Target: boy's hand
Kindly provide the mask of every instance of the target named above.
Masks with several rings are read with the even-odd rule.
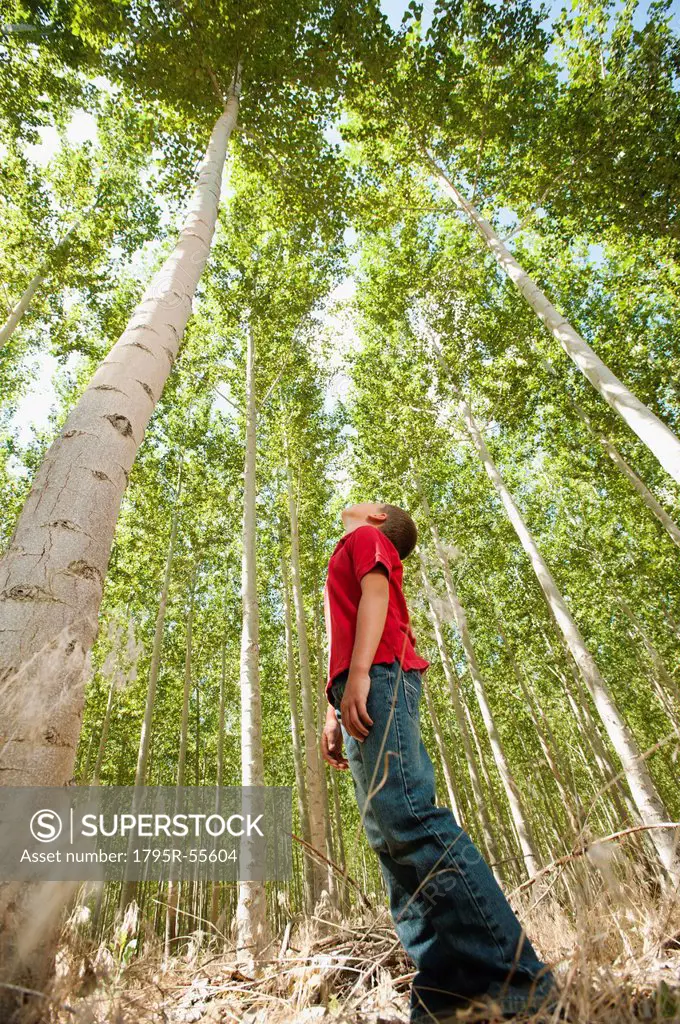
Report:
[[[350,669],[340,706],[342,723],[351,736],[361,742],[365,739],[373,722],[366,709],[367,700],[371,684],[369,672]]]
[[[350,766],[342,753],[343,739],[341,726],[336,717],[334,709],[330,709],[326,720],[321,739],[321,749],[324,759],[335,768],[341,770],[346,769]]]

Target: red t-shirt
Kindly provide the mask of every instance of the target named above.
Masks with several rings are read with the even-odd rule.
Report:
[[[329,654],[326,695],[331,704],[330,688],[334,678],[350,666],[354,642],[358,607],[362,592],[360,582],[363,576],[380,563],[388,570],[389,600],[384,629],[372,663],[399,661],[404,671],[414,668],[422,670],[429,668],[429,663],[415,652],[416,639],[410,627],[409,615],[402,589],[403,566],[398,552],[392,541],[378,528],[366,523],[340,538],[329,561],[327,577],[324,589],[324,605],[328,636]]]

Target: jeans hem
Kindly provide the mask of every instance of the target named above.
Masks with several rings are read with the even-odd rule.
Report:
[[[555,1003],[558,993],[555,983],[551,980],[548,984],[529,986],[526,993],[517,992],[513,993],[508,993],[503,997],[491,995],[487,993],[482,997],[488,1004],[499,1008],[502,1014],[528,1013],[532,1014],[542,1010],[547,1010]]]
[[[479,999],[480,1003],[484,1002],[487,1006],[493,1005],[504,1015],[508,1016],[519,1013],[525,1013],[532,1014],[540,1011],[549,1012],[553,1010],[557,1002],[559,992],[556,986],[552,985],[544,991],[535,991],[533,997],[529,999],[519,993],[509,994],[501,1000],[490,997],[488,993],[480,994]],[[407,1024],[435,1024],[439,1021],[454,1021],[458,1010],[464,1011],[474,1003],[474,997],[466,1001],[452,1003],[450,1007],[445,1009],[440,1007],[436,1010],[428,1011],[419,1007],[416,1012],[411,1012]],[[479,1005],[480,1015],[485,1012],[484,1005]]]

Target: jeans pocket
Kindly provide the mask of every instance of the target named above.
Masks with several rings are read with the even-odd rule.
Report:
[[[406,703],[409,713],[412,717],[416,717],[418,713],[419,704],[421,693],[421,676],[419,672],[415,671],[402,672],[402,678]]]

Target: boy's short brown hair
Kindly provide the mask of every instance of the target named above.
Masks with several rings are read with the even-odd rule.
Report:
[[[378,527],[392,542],[396,548],[402,560],[409,556],[415,547],[417,540],[417,528],[411,516],[400,507],[390,504],[382,504],[380,510],[387,513],[387,519]]]

